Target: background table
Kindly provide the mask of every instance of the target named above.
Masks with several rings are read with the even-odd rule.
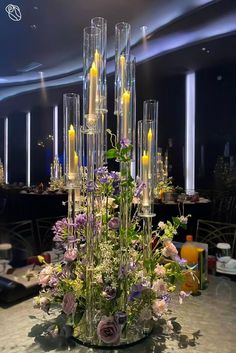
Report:
[[[176,318],[175,323],[175,334],[168,336],[163,334],[159,326],[157,326],[151,336],[142,342],[132,347],[122,350],[114,350],[113,353],[184,353],[234,353],[236,345],[236,283],[222,277],[211,277],[208,290],[202,291],[202,296],[194,297],[190,296],[183,305],[177,304],[177,298],[173,299],[171,307],[172,312],[167,315],[167,318]],[[50,321],[50,317],[39,310],[32,307],[32,300],[28,300],[7,309],[0,308],[0,353],[29,353],[58,352],[67,351],[67,348],[57,341],[56,342],[42,335],[43,317]],[[104,351],[100,350],[90,349],[76,344],[71,350],[72,352],[83,353],[100,353]]]

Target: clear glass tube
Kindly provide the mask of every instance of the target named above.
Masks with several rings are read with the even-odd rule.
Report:
[[[152,139],[153,143],[152,148],[152,162],[153,166],[152,175],[152,188],[156,186],[157,180],[157,161],[158,141],[158,102],[155,100],[150,99],[143,102],[143,120],[144,124],[146,124],[147,128],[149,123],[152,123],[152,126],[150,126],[152,129]],[[147,140],[147,136],[145,137],[144,135],[144,139],[146,138]],[[144,146],[145,149],[148,146]]]
[[[64,170],[66,186],[70,188],[78,185],[79,179],[79,175],[80,157],[79,152],[80,148],[79,143],[79,128],[80,110],[79,95],[72,93],[67,93],[63,95],[64,124]]]
[[[126,62],[129,58],[130,54],[130,47],[131,29],[130,24],[123,22],[116,24],[115,29],[115,84],[114,82],[115,88],[115,95],[114,110],[114,114],[117,115],[119,110],[119,104],[121,96],[124,92],[124,86],[125,74],[124,70]]]
[[[140,159],[139,162],[139,175],[143,183],[145,184],[143,192],[142,203],[142,212],[146,214],[152,213],[153,199],[153,178],[155,178],[156,168],[155,130],[155,125],[154,121],[150,120],[138,121],[138,138],[139,136],[138,145],[138,155]]]
[[[101,67],[101,83],[100,108],[98,120],[98,133],[96,137],[96,166],[101,167],[103,163],[106,163],[106,159],[107,141],[107,135],[106,131],[107,127],[107,90],[106,71],[107,49],[107,22],[104,18],[100,17],[96,17],[91,20],[91,25],[96,27],[101,30],[101,54],[102,58]]]
[[[102,61],[101,30],[100,28],[92,26],[93,27],[87,27],[84,29],[83,42],[83,65],[84,69],[83,84],[83,124],[84,130],[92,130],[96,131],[97,127],[98,113],[100,108],[101,98],[101,79]]]

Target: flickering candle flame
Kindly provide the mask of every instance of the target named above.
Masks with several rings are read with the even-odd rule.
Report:
[[[145,185],[145,187],[143,191],[143,196],[142,205],[146,207],[149,206],[150,206],[149,192],[148,175],[149,161],[149,157],[146,153],[146,151],[144,151],[142,158],[142,179]]]
[[[123,133],[123,138],[128,138],[128,123],[130,107],[130,91],[126,90],[125,91],[122,96],[123,102],[123,129],[122,127]]]
[[[74,178],[75,168],[75,158],[74,160],[75,152],[75,130],[72,124],[71,123],[68,133],[69,140],[68,143],[68,158],[69,166],[68,170],[69,174],[69,179],[73,179]]]
[[[147,134],[148,146],[148,151],[149,163],[148,174],[148,178],[151,179],[152,177],[152,143],[153,137],[152,130],[153,129],[149,128],[148,135]]]
[[[97,86],[98,70],[96,66],[95,62],[93,62],[89,73],[90,82],[89,91],[89,112],[88,121],[90,124],[94,124],[95,123],[96,115],[96,100]]]

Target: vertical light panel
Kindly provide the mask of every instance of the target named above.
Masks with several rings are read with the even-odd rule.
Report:
[[[54,158],[58,157],[58,107],[57,105],[53,107],[53,154]]]
[[[29,188],[30,186],[30,185],[31,179],[30,181],[31,173],[31,165],[30,161],[31,157],[31,114],[32,113],[28,112],[26,114],[26,184]]]
[[[4,124],[4,173],[5,183],[8,184],[8,117],[5,117]]]
[[[190,193],[194,192],[195,188],[195,72],[186,75],[186,93],[185,91],[186,99],[185,124],[185,188],[186,192]]]

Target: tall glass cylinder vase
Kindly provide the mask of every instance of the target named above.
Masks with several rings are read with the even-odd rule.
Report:
[[[79,131],[80,129],[79,124],[80,114],[79,95],[72,93],[67,93],[63,95],[64,124],[64,169],[65,181],[67,188],[72,188],[78,185],[79,177],[79,167],[80,163],[79,158]]]
[[[123,94],[125,89],[126,71],[125,73],[126,63],[129,59],[130,53],[130,47],[131,29],[130,24],[123,22],[120,23],[116,24],[115,29],[115,84],[114,82],[115,87],[115,91],[114,114],[118,115],[120,103]]]
[[[104,18],[100,17],[96,17],[91,20],[91,25],[101,30],[101,59],[101,66],[100,64],[101,72],[101,84],[100,93],[101,91],[100,100],[98,120],[98,132],[96,138],[96,148],[97,152],[96,159],[96,167],[100,167],[107,162],[106,158],[107,142],[107,136],[106,132],[107,126],[107,91],[106,70],[107,48],[107,22]]]
[[[87,27],[84,29],[83,42],[83,65],[84,69],[83,88],[83,129],[96,132],[97,130],[98,113],[100,108],[101,100],[101,80],[102,58],[101,49],[102,51],[101,42],[101,29],[97,27],[91,26],[93,27]]]
[[[152,140],[152,165],[153,163],[152,172],[152,188],[156,187],[157,179],[157,163],[158,141],[158,102],[155,100],[150,99],[152,100],[148,100],[144,101],[143,106],[143,119],[144,125],[145,123],[148,129],[148,124],[151,123],[151,137],[149,134],[149,138],[153,139]],[[148,142],[148,131],[146,131],[146,135],[143,135],[145,142],[145,138]],[[147,148],[147,145],[143,147]],[[150,164],[150,159],[149,162]]]

